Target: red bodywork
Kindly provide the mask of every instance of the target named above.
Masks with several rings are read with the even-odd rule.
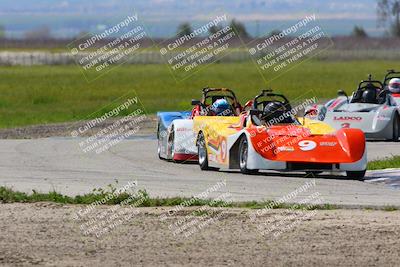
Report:
[[[178,161],[196,161],[198,160],[198,156],[196,155],[187,154],[181,153],[174,153],[173,160]]]
[[[365,150],[365,134],[359,129],[350,128],[342,129],[330,134],[323,134],[313,135],[308,128],[301,125],[288,125],[281,124],[268,127],[262,126],[255,126],[253,124],[245,129],[249,134],[252,145],[258,154],[269,160],[291,162],[332,163],[330,164],[343,163],[350,163],[358,161],[363,157]]]

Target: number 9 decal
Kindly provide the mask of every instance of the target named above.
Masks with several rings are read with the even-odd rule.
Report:
[[[303,140],[298,143],[299,146],[302,151],[309,151],[315,149],[317,146],[316,142],[308,140]]]
[[[227,145],[225,140],[223,140],[221,144],[221,148],[220,146],[221,152],[221,158],[224,163],[225,161],[226,155]]]

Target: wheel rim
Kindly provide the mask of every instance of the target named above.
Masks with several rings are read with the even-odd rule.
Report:
[[[202,165],[206,158],[206,150],[204,146],[204,142],[202,139],[199,143],[199,153],[198,151],[199,157],[198,155],[199,159],[199,163]]]
[[[247,162],[248,148],[247,144],[247,140],[245,140],[242,144],[242,148],[240,152],[240,166],[243,170],[246,166]]]
[[[159,157],[161,154],[161,142],[162,141],[158,140],[158,145],[157,149]]]

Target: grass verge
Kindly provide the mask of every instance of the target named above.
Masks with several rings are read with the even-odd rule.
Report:
[[[368,162],[367,170],[376,170],[392,168],[400,168],[400,156],[394,156],[383,159],[377,160],[376,160]]]
[[[0,128],[10,128],[37,124],[54,123],[75,121],[86,119],[88,115],[104,107],[114,100],[134,90],[148,113],[169,110],[187,110],[191,109],[190,99],[201,97],[201,88],[208,86],[215,87],[228,87],[234,89],[237,95],[243,102],[254,97],[260,90],[271,86],[274,90],[285,94],[291,101],[315,96],[321,99],[334,98],[338,89],[344,89],[349,93],[355,89],[361,79],[366,79],[369,72],[377,79],[382,79],[387,69],[400,69],[399,61],[379,60],[364,60],[339,62],[312,60],[300,64],[278,78],[270,80],[272,76],[266,73],[262,77],[254,63],[218,63],[211,65],[185,80],[177,82],[166,65],[160,64],[124,65],[116,68],[100,78],[88,83],[83,76],[79,67],[74,65],[68,66],[20,66],[0,67],[1,82],[0,87],[1,96],[0,101]]]
[[[251,201],[227,203],[223,201],[217,201],[210,199],[200,199],[176,197],[170,198],[151,198],[145,190],[139,190],[137,195],[132,195],[125,192],[111,198],[107,197],[116,190],[109,190],[97,189],[90,193],[73,197],[63,195],[54,191],[47,193],[40,193],[33,190],[31,194],[16,191],[0,185],[0,203],[22,203],[51,202],[65,204],[87,204],[98,203],[105,199],[104,205],[112,205],[123,204],[126,200],[130,199],[129,203],[141,203],[136,207],[167,207],[180,205],[185,207],[196,206],[204,206],[217,207],[236,208],[259,209],[270,207],[273,209],[311,210],[328,210],[343,209],[339,206],[330,204],[314,205],[286,203],[277,204],[272,201]],[[368,207],[363,209],[378,209],[386,211],[397,211],[399,208],[392,206],[386,206],[381,208],[374,208]]]
[[[259,209],[270,206],[274,209],[300,209],[321,210],[329,210],[339,208],[334,205],[327,204],[321,205],[315,205],[311,207],[307,205],[280,203],[282,204],[272,205],[272,201],[265,201],[261,202],[255,201],[229,203],[222,201],[218,201],[210,199],[186,198],[179,197],[165,198],[151,198],[145,190],[139,190],[137,194],[132,195],[125,192],[120,193],[113,197],[109,197],[116,190],[109,190],[97,189],[90,193],[73,197],[63,195],[54,191],[47,193],[40,193],[34,190],[29,194],[23,192],[15,191],[7,187],[0,186],[0,203],[24,203],[47,202],[51,202],[65,204],[84,204],[101,203],[105,205],[110,205],[123,204],[126,200],[130,198],[130,202],[140,203],[139,207],[149,207],[172,206],[176,206],[180,205],[187,206],[205,206],[218,207],[241,208]],[[142,201],[138,201],[140,197]]]

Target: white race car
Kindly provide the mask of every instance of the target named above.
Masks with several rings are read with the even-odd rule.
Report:
[[[380,81],[372,80],[370,74],[369,79],[360,83],[357,90],[349,97],[342,89],[338,91],[338,98],[329,101],[323,105],[314,105],[306,109],[307,116],[312,119],[317,119],[330,125],[336,129],[347,128],[356,128],[360,129],[364,132],[367,139],[378,139],[398,141],[400,134],[400,107],[392,94]]]
[[[225,99],[229,104],[230,115],[238,116],[242,110],[242,108],[233,91],[226,88],[207,88],[202,89],[202,100],[192,100],[192,104],[194,107],[191,112],[187,111],[175,112],[157,112],[158,122],[157,130],[158,148],[158,155],[160,159],[172,160],[176,162],[191,161],[197,161],[197,148],[195,142],[195,137],[193,131],[193,118],[200,115],[205,116],[214,116],[218,115],[213,112],[213,106],[219,99]]]

